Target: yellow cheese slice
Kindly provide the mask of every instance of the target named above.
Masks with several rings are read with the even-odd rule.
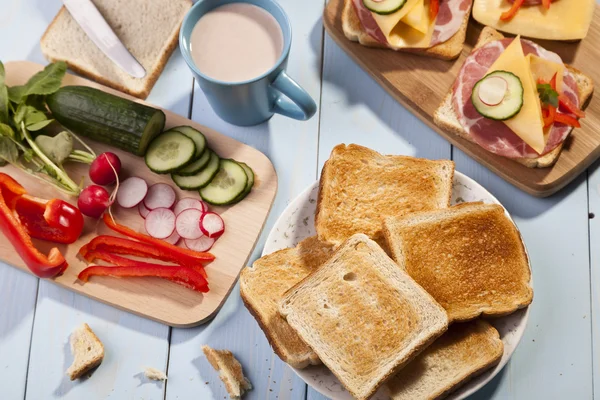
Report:
[[[510,21],[500,21],[500,15],[509,9],[511,5],[507,0],[474,0],[473,9],[473,18],[482,24],[505,32],[535,38],[554,40],[577,40],[585,37],[593,17],[595,6],[595,0],[557,0],[552,2],[549,10],[545,10],[542,5],[530,6],[522,6]]]
[[[386,38],[391,48],[428,48],[429,46],[435,25],[431,20],[428,12],[423,13],[425,23],[428,28],[426,33],[422,33],[401,21],[415,6],[420,0],[407,0],[404,6],[399,10],[394,13],[387,15],[381,15],[370,12]]]
[[[426,11],[425,6],[425,0],[419,0],[411,10],[402,18],[401,22],[422,33],[427,34],[429,26],[427,24],[427,20],[424,15]]]
[[[496,71],[505,71],[510,72],[517,76],[521,81],[523,88],[523,105],[518,114],[507,120],[503,121],[509,128],[538,153],[542,153],[546,142],[544,134],[540,102],[535,83],[533,80],[529,65],[529,60],[524,55],[519,36],[504,50],[504,51],[488,70],[486,74]]]
[[[557,76],[556,83],[556,89],[560,94],[562,91],[563,77],[565,68],[564,64],[555,63],[541,58],[532,54],[527,55],[530,66],[530,68],[534,82],[537,84],[538,79],[542,79],[548,83],[556,73]]]

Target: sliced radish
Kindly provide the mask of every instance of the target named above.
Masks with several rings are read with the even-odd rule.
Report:
[[[175,245],[179,242],[181,238],[178,234],[177,232],[173,232],[173,234],[167,238],[166,238],[163,240],[171,244]]]
[[[165,208],[157,208],[150,211],[145,220],[145,228],[148,234],[153,237],[159,239],[165,239],[172,235],[175,230],[175,223],[176,217],[172,210]]]
[[[171,208],[176,200],[176,193],[172,187],[164,183],[158,183],[151,186],[150,187],[147,194],[144,199],[144,204],[148,209],[153,210],[159,208]]]
[[[143,202],[140,202],[138,205],[138,211],[141,217],[145,219],[151,210],[150,210],[146,207],[145,206]]]
[[[201,252],[205,252],[210,250],[214,244],[217,238],[210,238],[204,235],[197,239],[185,239],[184,242],[188,249]]]
[[[204,213],[200,221],[200,228],[203,234],[211,238],[218,238],[223,234],[225,229],[225,225],[223,219],[217,214],[213,212]]]
[[[200,228],[200,220],[203,214],[203,211],[196,209],[190,209],[183,210],[176,218],[176,222],[175,227],[176,231],[182,238],[191,240],[200,238],[203,234]]]
[[[200,200],[194,198],[188,197],[189,198],[184,198],[180,200],[175,204],[174,211],[177,216],[183,211],[187,209],[195,209],[200,210],[203,212],[207,212],[208,208],[204,202]]]
[[[137,177],[130,177],[120,183],[119,189],[116,196],[117,203],[122,207],[127,208],[131,208],[139,204],[145,197],[148,191],[148,187],[146,182],[144,179]]]
[[[480,83],[479,88],[478,95],[480,100],[485,104],[489,106],[494,106],[500,104],[505,97],[508,89],[508,82],[500,76],[493,76],[486,79]]]

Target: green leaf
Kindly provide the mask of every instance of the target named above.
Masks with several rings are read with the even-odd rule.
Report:
[[[26,126],[32,125],[44,121],[48,120],[46,114],[32,106],[26,104],[22,102],[18,107],[14,117],[15,124],[19,125],[24,121]]]
[[[3,123],[0,123],[0,136],[4,136],[12,138],[16,137],[14,131],[11,126],[8,125]]]
[[[557,91],[552,88],[550,84],[537,84],[537,90],[542,104],[546,105],[550,105],[558,108],[558,95]]]
[[[5,84],[5,71],[2,62],[0,62],[0,123],[9,123],[9,103],[8,92],[7,88]]]
[[[26,96],[33,95],[46,95],[54,93],[60,88],[62,80],[66,72],[66,63],[62,61],[50,64],[41,71],[31,77],[28,82],[24,85],[12,87],[8,89],[9,98],[12,102],[21,103]]]
[[[28,125],[26,127],[29,131],[33,132],[38,131],[44,128],[54,121],[53,119],[47,119],[39,122]]]
[[[0,139],[0,159],[7,163],[7,162],[14,163],[18,160],[18,150],[15,144],[10,138],[2,136]]]
[[[64,131],[53,137],[44,135],[40,135],[35,138],[35,142],[39,148],[51,161],[60,166],[67,158],[73,150],[73,139],[69,133]]]

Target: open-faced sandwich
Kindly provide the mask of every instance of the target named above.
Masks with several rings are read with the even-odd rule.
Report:
[[[583,39],[587,34],[594,12],[596,2],[591,0],[474,0],[473,9],[473,18],[482,24],[508,33],[541,39],[569,41]]]
[[[434,122],[443,129],[478,144],[489,152],[518,161],[528,167],[549,167],[556,161],[571,130],[580,126],[579,119],[586,115],[581,110],[592,95],[593,81],[581,72],[563,63],[559,56],[530,41],[518,38],[506,38],[492,28],[486,27],[482,32],[477,44],[463,65],[451,90],[434,114]]]
[[[444,59],[454,59],[461,53],[465,39],[468,21],[473,0],[344,0],[344,7],[342,15],[343,30],[346,37],[363,45],[375,47],[385,47],[395,50],[409,51],[433,57]]]

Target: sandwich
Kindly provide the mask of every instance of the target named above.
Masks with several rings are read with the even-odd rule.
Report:
[[[240,294],[247,308],[257,321],[277,355],[285,362],[295,368],[303,368],[309,365],[320,364],[320,360],[314,352],[296,333],[279,313],[278,304],[285,292],[291,288],[315,270],[333,254],[333,249],[332,245],[321,242],[315,237],[310,237],[300,242],[295,248],[287,248],[262,257],[253,263],[252,268],[247,267],[242,270],[240,277]]]
[[[353,144],[348,145],[340,144],[334,148],[321,173],[315,220],[315,226],[319,240],[337,245],[356,233],[364,233],[381,245],[385,244],[382,231],[382,218],[388,216],[397,216],[412,212],[430,210],[449,207],[454,171],[454,162],[446,160],[435,161],[403,156],[386,156],[368,148]]]
[[[482,31],[474,50],[466,59],[452,88],[434,114],[434,123],[446,131],[478,144],[486,150],[499,156],[510,158],[528,167],[549,167],[555,163],[567,138],[573,129],[580,126],[579,119],[585,116],[583,110],[594,91],[592,80],[581,72],[563,63],[559,56],[530,41],[519,38],[506,38],[492,28],[486,27]]]
[[[386,380],[397,372],[447,330],[448,318],[443,308],[405,272],[394,263],[377,244],[362,234],[357,234],[343,243],[328,261],[286,293],[279,304],[279,311],[302,339],[308,344],[354,398],[361,400],[368,399]]]
[[[572,0],[568,1],[536,0],[474,0],[473,9],[473,16],[475,20],[482,24],[504,32],[534,38],[550,40],[569,41],[582,39],[587,35],[594,13],[596,1],[592,0]]]
[[[344,5],[342,13],[342,23],[344,34],[349,40],[358,42],[365,46],[389,48],[393,50],[408,51],[427,56],[450,60],[459,56],[464,45],[469,17],[472,4],[472,0],[344,0]]]
[[[415,213],[402,217],[389,217],[384,220],[385,235],[393,259],[446,310],[450,321],[467,321],[481,316],[502,316],[510,314],[530,304],[533,297],[533,291],[530,285],[531,274],[527,256],[521,237],[514,224],[506,215],[503,207],[494,204],[464,203],[444,210]]]

